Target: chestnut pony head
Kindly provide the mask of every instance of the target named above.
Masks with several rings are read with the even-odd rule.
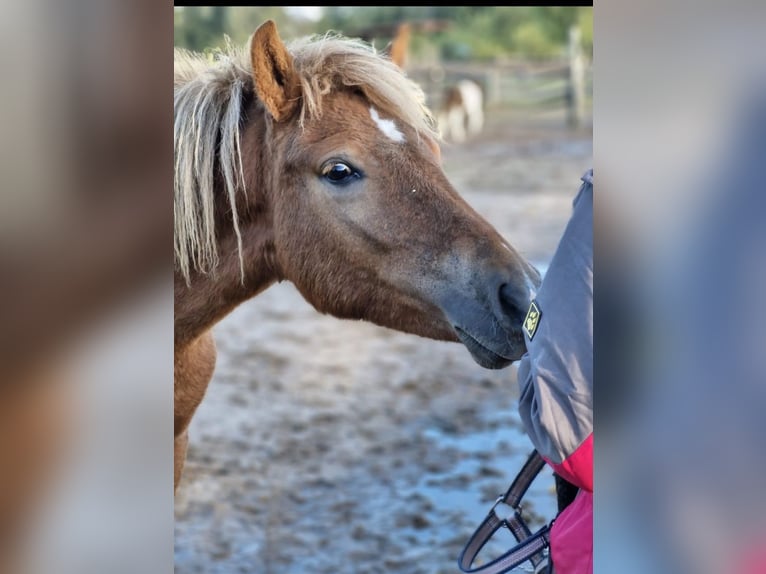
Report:
[[[198,56],[176,54],[175,101],[175,257],[177,274],[192,286],[200,273],[214,275],[217,268],[236,257],[239,269],[237,281],[251,287],[253,293],[276,280],[289,280],[318,311],[342,318],[360,319],[393,329],[435,339],[462,342],[481,366],[498,369],[521,357],[525,348],[520,324],[541,277],[493,227],[461,198],[440,166],[438,132],[422,91],[388,58],[362,42],[332,35],[283,43],[270,20],[259,27],[245,50],[230,49],[215,66]],[[218,284],[215,293],[226,293],[228,286]]]

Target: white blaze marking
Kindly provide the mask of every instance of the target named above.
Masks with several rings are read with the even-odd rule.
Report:
[[[380,118],[379,114],[375,108],[371,106],[370,113],[372,118],[383,133],[395,142],[401,142],[404,140],[404,136],[397,128],[393,120]]]

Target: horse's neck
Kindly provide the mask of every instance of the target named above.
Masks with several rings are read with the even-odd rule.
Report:
[[[175,274],[175,346],[178,350],[195,340],[242,303],[261,292],[281,278],[276,262],[270,222],[265,221],[257,223],[251,223],[241,229],[243,248],[244,280],[241,274],[240,262],[234,238],[219,245],[220,253],[226,253],[213,274],[193,272],[189,286],[179,272]]]

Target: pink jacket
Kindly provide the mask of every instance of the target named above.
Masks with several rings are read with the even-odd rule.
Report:
[[[551,556],[556,574],[589,574],[593,572],[593,439],[592,432],[583,444],[569,457],[560,464],[548,462],[555,472],[580,489],[574,501],[561,512],[553,524],[550,536]]]

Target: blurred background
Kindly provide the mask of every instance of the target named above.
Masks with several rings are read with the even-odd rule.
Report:
[[[465,77],[475,81],[484,89],[484,103],[487,108],[513,107],[539,111],[566,112],[573,125],[589,124],[592,99],[593,7],[511,6],[449,7],[441,6],[398,7],[239,7],[174,7],[174,46],[201,52],[210,52],[223,45],[226,35],[236,44],[244,43],[260,23],[270,18],[276,22],[284,39],[333,31],[368,41],[380,50],[399,36],[406,46],[405,67],[409,75],[424,88],[431,107],[437,112],[449,87]]]
[[[236,42],[244,42],[263,20],[273,19],[287,37],[335,30],[349,36],[388,39],[398,24],[409,21],[421,30],[412,41],[413,58],[433,63],[472,60],[490,62],[501,62],[510,58],[542,60],[565,56],[569,27],[574,26],[581,28],[583,49],[592,56],[593,38],[592,6],[574,7],[528,6],[480,6],[348,7],[336,6],[314,7],[230,7],[224,6],[190,7],[175,6],[174,11],[174,45],[198,51],[219,45],[226,34]]]
[[[339,320],[316,312],[290,284],[282,282],[239,307],[214,328],[219,358],[207,395],[191,423],[187,465],[175,499],[175,572],[184,573],[272,572],[445,574],[456,572],[459,553],[498,495],[505,492],[532,448],[517,416],[515,367],[492,372],[477,365],[462,345],[428,340],[360,322]],[[572,7],[175,7],[175,46],[213,54],[227,41],[243,45],[263,20],[274,19],[283,40],[332,31],[366,40],[382,51],[391,43],[402,48],[404,71],[424,89],[430,109],[443,120],[451,88],[468,79],[480,88],[483,123],[471,131],[469,117],[464,134],[444,124],[443,167],[458,192],[544,273],[566,223],[583,174],[592,164],[592,8]],[[556,515],[552,474],[542,472],[525,501],[532,528]],[[514,545],[509,532],[500,531],[481,559],[495,557]]]

